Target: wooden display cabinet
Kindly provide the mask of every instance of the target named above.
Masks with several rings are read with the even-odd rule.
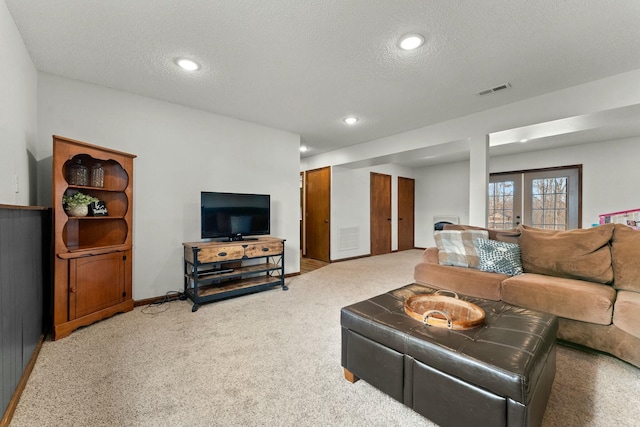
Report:
[[[53,171],[54,255],[53,327],[54,339],[63,338],[79,327],[88,325],[119,312],[133,310],[132,287],[133,192],[133,155],[54,135],[53,140]],[[69,195],[80,192],[97,198],[105,203],[107,216],[70,217],[64,209],[62,200],[64,195]],[[69,168],[79,161],[90,171],[97,162],[104,168],[104,182],[102,187],[69,184]]]

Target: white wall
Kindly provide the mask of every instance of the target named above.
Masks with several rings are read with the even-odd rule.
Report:
[[[308,170],[321,167],[360,164],[378,165],[392,163],[394,158],[402,158],[406,155],[420,157],[446,153],[469,152],[469,144],[463,141],[485,141],[486,135],[499,131],[627,106],[640,104],[640,69],[535,97],[511,104],[360,144],[305,158],[301,162],[301,170]],[[416,218],[416,246],[431,246],[433,242],[432,230],[433,222],[432,213],[443,214],[457,214],[447,210],[456,210],[465,214],[459,214],[461,222],[469,222],[469,204],[476,201],[469,195],[470,181],[469,162],[465,162],[467,171],[463,171],[464,167],[456,166],[455,173],[445,168],[436,172],[416,171],[416,192],[423,191],[430,184],[422,180],[448,182],[448,191],[432,198],[416,199],[416,212],[420,207],[429,209],[422,221],[428,221],[427,226]],[[332,241],[336,228],[344,226],[339,221],[351,213],[341,211],[341,204],[334,207],[336,195],[332,195],[332,214],[335,218],[332,227]],[[361,195],[355,195],[361,188],[349,186],[345,180],[341,190],[341,200],[362,199]],[[583,206],[583,218],[588,219],[594,213],[585,211]],[[467,182],[460,182],[463,175],[467,176]],[[474,212],[473,218],[483,217]],[[488,172],[493,171],[490,165]]]
[[[55,134],[138,155],[134,162],[134,270],[133,299],[143,299],[162,295],[169,291],[182,289],[182,242],[200,240],[200,190],[271,194],[272,213],[271,234],[286,239],[286,273],[299,272],[299,135],[209,113],[157,100],[46,74],[40,72],[38,90],[38,134],[40,169],[49,179],[48,187],[43,184],[43,189],[50,188],[52,145],[51,135]],[[50,192],[42,191],[42,204],[51,205]]]
[[[398,245],[397,240],[398,233],[397,226],[398,215],[397,210],[397,185],[398,177],[413,178],[415,174],[411,168],[390,164],[386,165],[365,168],[353,169],[338,167],[332,167],[331,198],[331,260],[337,260],[370,254],[370,172],[391,175],[392,211],[392,250],[397,250]],[[357,247],[344,246],[342,235],[344,231],[353,229],[354,227],[358,229]]]
[[[640,208],[639,184],[640,180],[640,137],[618,140],[601,142],[541,151],[532,152],[525,155],[513,155],[491,158],[490,172],[500,172],[579,164],[583,164],[582,188],[582,227],[587,228],[598,222],[600,214]]]
[[[0,170],[0,204],[32,205],[36,203],[36,180],[35,154],[37,130],[37,110],[36,106],[37,90],[37,73],[15,24],[4,2],[0,2]],[[18,192],[16,193],[15,183],[18,179]]]
[[[415,247],[427,247],[434,246],[433,231],[434,217],[443,215],[450,216],[457,216],[461,224],[468,224],[469,216],[469,161],[444,164],[429,167],[415,169],[416,189],[415,222]]]
[[[471,138],[479,140],[494,132],[622,107],[640,104],[640,69],[557,91],[428,126],[306,158],[301,162],[302,170],[360,162],[371,159],[390,159],[394,157],[401,157],[402,153],[419,153],[419,157],[427,157],[430,150],[441,153],[446,151],[446,146],[459,146],[458,151],[465,150],[464,145],[459,143]],[[392,163],[392,161],[384,161],[380,164]]]
[[[599,220],[599,214],[640,208],[640,197],[637,196],[640,179],[640,169],[637,164],[640,157],[640,137],[620,140],[609,141],[538,151],[515,155],[509,155],[490,158],[490,169],[492,173],[583,164],[582,227],[587,228]],[[454,163],[423,168],[415,170],[416,184],[416,247],[428,247],[434,245],[432,223],[432,217],[436,214],[448,214],[459,215],[461,223],[468,223],[469,208],[467,203],[469,198],[469,162]]]

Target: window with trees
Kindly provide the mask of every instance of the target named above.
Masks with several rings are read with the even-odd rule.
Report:
[[[521,223],[539,228],[555,230],[565,230],[579,228],[581,220],[581,165],[546,169],[541,169],[495,174],[491,174],[488,192],[488,228],[507,229],[515,228]]]

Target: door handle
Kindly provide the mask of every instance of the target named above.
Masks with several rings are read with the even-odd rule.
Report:
[[[391,221],[391,218],[387,218],[387,221]]]
[[[325,223],[329,223],[329,220],[325,219],[324,222]]]
[[[403,220],[403,218],[399,218],[399,220]]]

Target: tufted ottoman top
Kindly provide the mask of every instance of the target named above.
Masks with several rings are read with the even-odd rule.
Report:
[[[527,404],[540,376],[548,353],[554,348],[558,325],[557,319],[554,315],[522,308],[499,302],[463,296],[459,297],[481,307],[486,312],[485,325],[467,330],[453,330],[430,327],[404,313],[404,299],[417,294],[430,294],[436,290],[417,284],[412,284],[343,308],[341,312],[341,325],[370,339],[404,354],[408,355],[425,364],[453,376],[519,402]]]

